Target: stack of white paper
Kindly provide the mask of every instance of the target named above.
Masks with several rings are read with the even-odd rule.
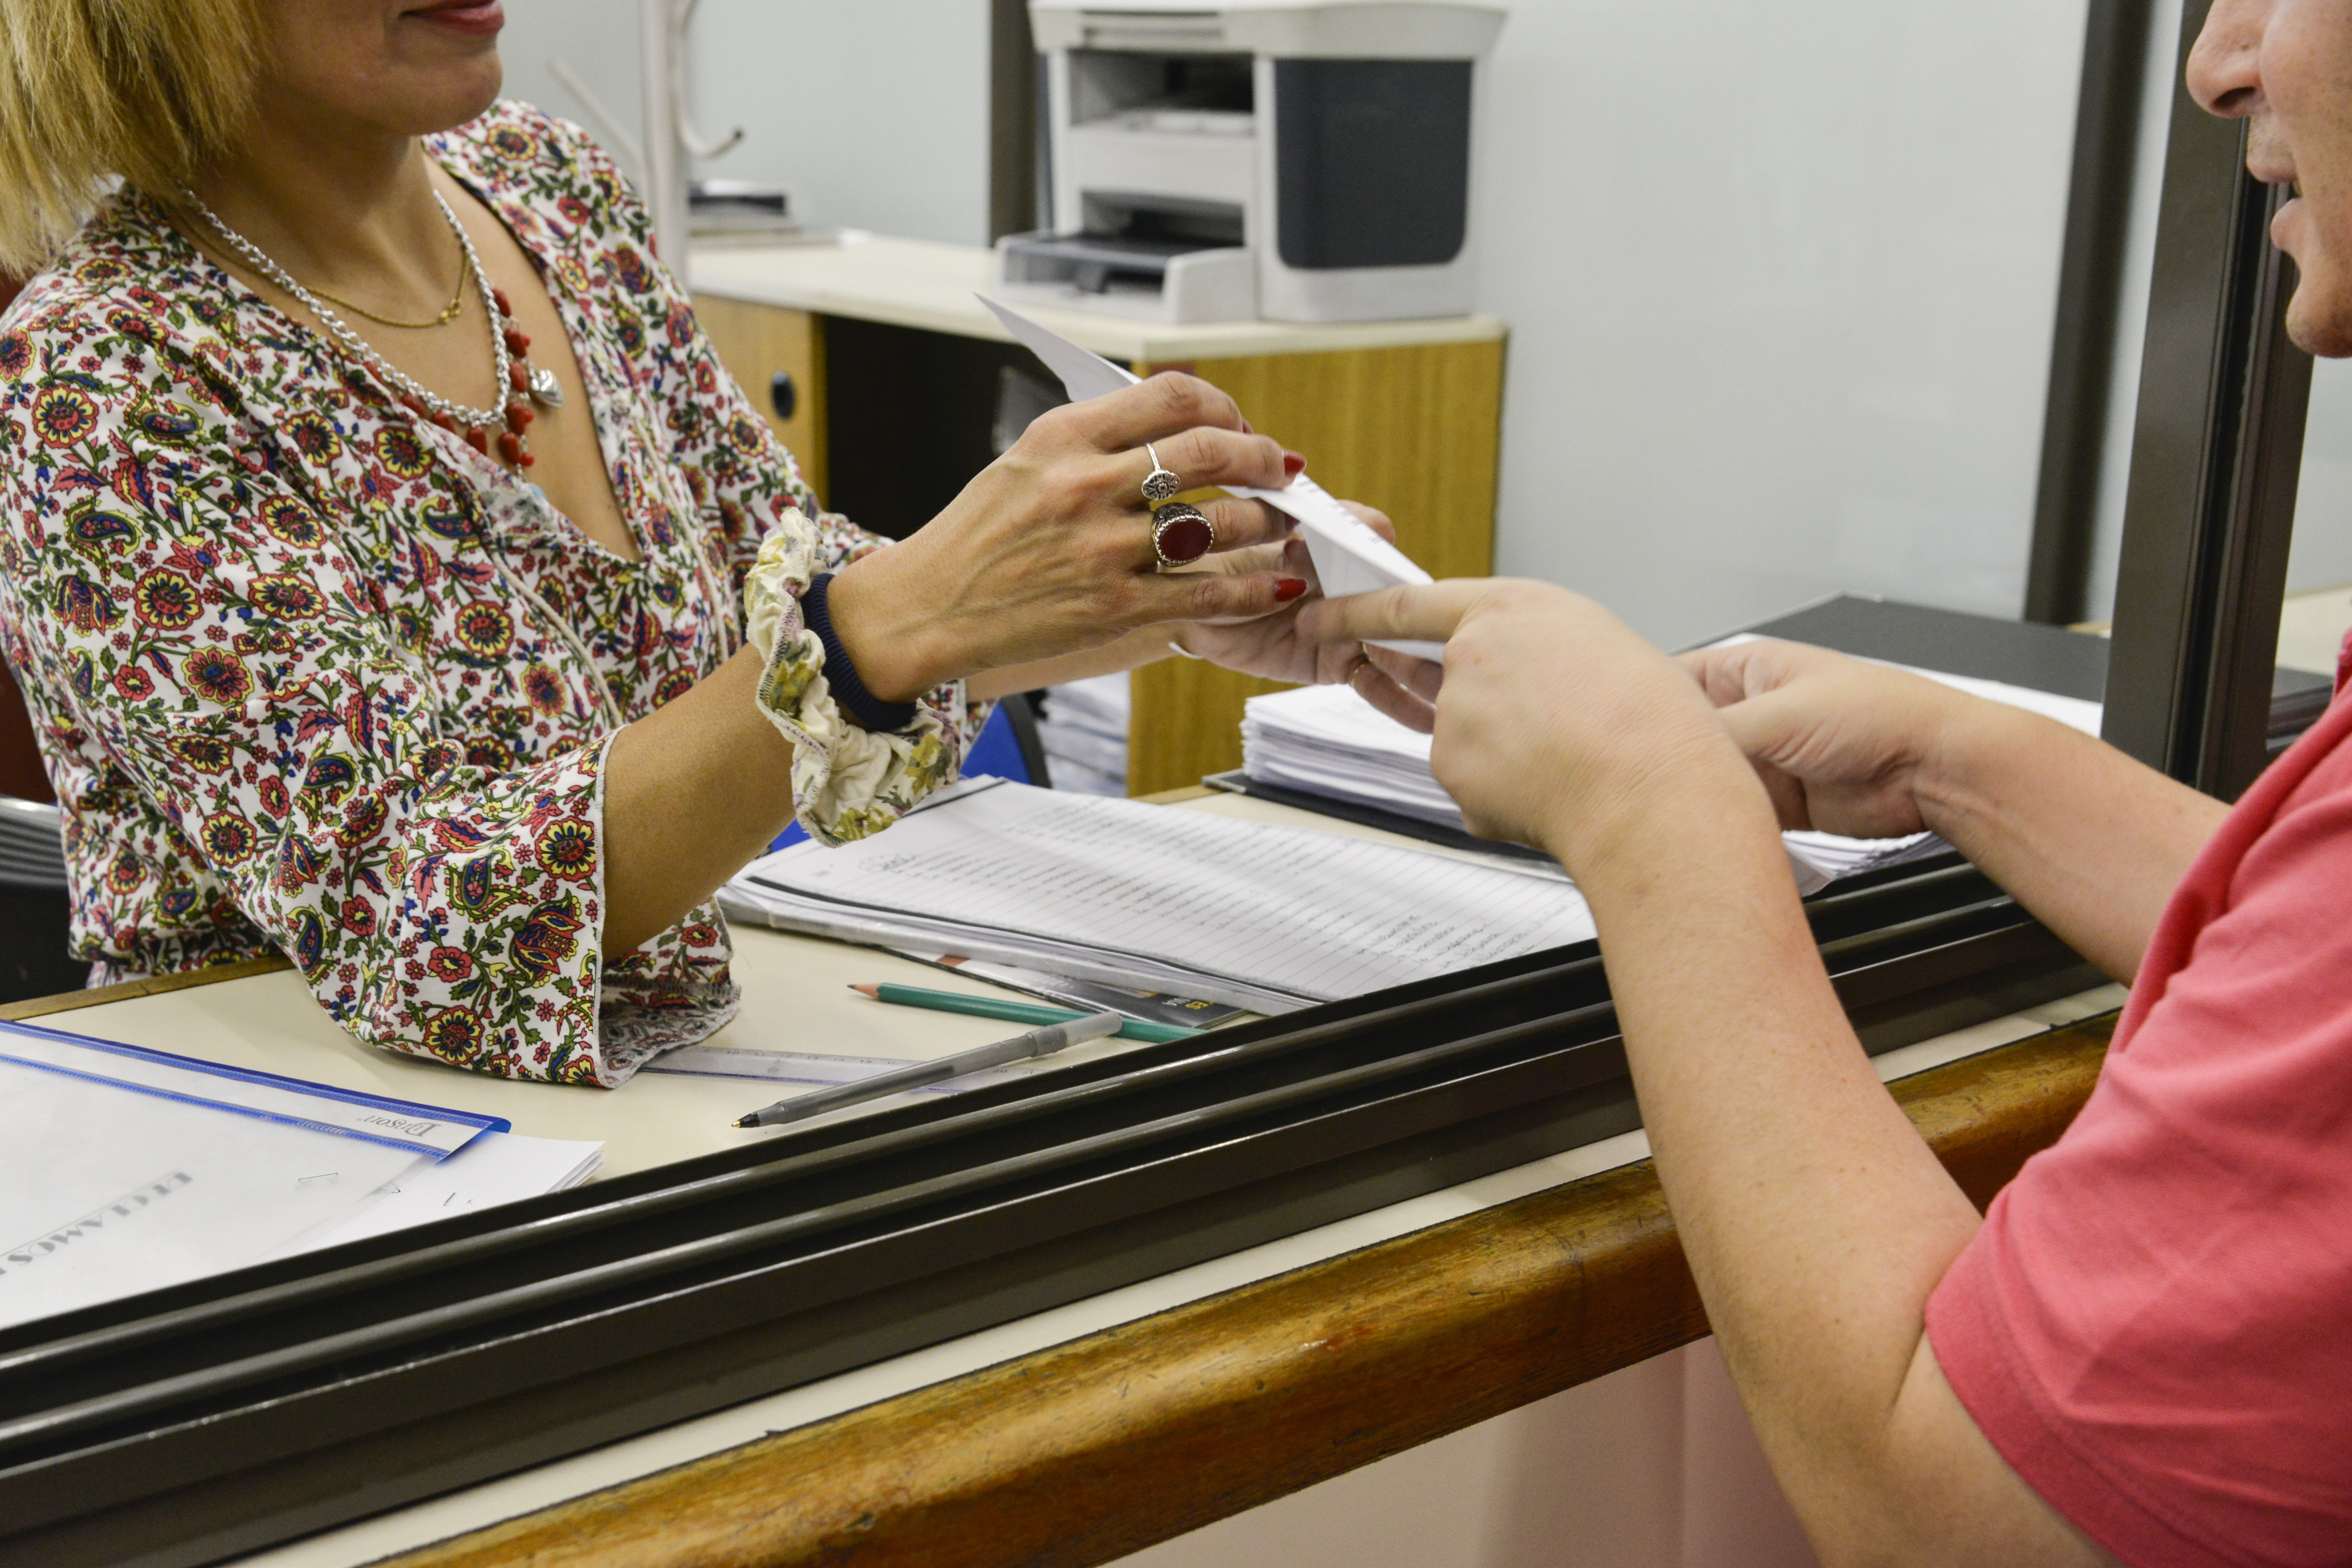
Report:
[[[1037,727],[1041,747],[1046,754],[1054,788],[1087,794],[1122,796],[1127,795],[1128,741],[1130,707],[1130,682],[1125,671],[1055,686],[1047,692]]]
[[[1242,727],[1244,771],[1251,780],[1369,806],[1416,820],[1460,830],[1465,823],[1460,808],[1432,775],[1431,738],[1388,719],[1346,685],[1307,687],[1247,700]]]
[[[0,885],[25,887],[64,887],[67,883],[59,809],[55,805],[0,795]]]
[[[1396,724],[1344,685],[1306,688],[1250,699],[1245,705],[1243,731],[1245,773],[1254,781],[1369,807],[1458,831],[1465,829],[1464,816],[1430,771],[1431,737]],[[1929,857],[1948,847],[1931,833],[1882,840],[1860,840],[1818,832],[1791,832],[1783,836],[1799,888],[1809,895],[1838,879]]]
[[[720,896],[730,916],[782,929],[885,945],[941,950],[1277,1013],[1587,940],[1596,933],[1583,900],[1570,884],[1380,842],[981,779],[954,787],[884,833],[834,851],[799,844],[752,863]]]

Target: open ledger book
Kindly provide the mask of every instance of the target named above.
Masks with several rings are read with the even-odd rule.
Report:
[[[1277,1014],[1593,939],[1597,932],[1583,895],[1551,863],[1492,859],[1118,799],[1062,794],[990,778],[955,784],[882,834],[831,851],[803,842],[753,862],[719,894],[730,917],[778,929],[895,948],[942,950],[1113,984],[1140,986]],[[1840,857],[1821,879],[1850,868]]]
[[[1276,1013],[1590,939],[1596,933],[1580,896],[1566,882],[1363,839],[1108,798],[1063,794],[993,779],[976,779],[950,787],[882,834],[834,850],[801,843],[753,862],[721,891],[730,918],[856,942],[945,951]]]

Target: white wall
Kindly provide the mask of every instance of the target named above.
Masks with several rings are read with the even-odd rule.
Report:
[[[643,143],[642,86],[638,71],[639,0],[504,0],[508,22],[499,44],[505,72],[504,92],[586,127],[620,160],[633,179],[642,179],[644,170],[630,160],[570,90],[562,86],[547,69],[549,59],[561,57],[633,138]]]
[[[2315,368],[2290,564],[2289,592],[2305,592],[2352,583],[2352,361],[2321,360]]]
[[[980,246],[988,240],[989,7],[985,0],[704,0],[694,21],[692,88],[703,132],[715,136],[740,123],[750,132],[744,147],[698,172],[782,184],[804,221]]]
[[[748,132],[742,146],[695,172],[782,184],[804,222],[978,245],[986,243],[989,7],[980,0],[703,0],[689,35],[689,89],[700,131],[715,138],[740,125]],[[560,55],[633,134],[641,134],[638,0],[507,0],[508,27],[500,44],[509,93],[594,128],[573,96],[547,73],[546,60]]]
[[[1487,71],[1480,194],[1485,306],[1512,322],[1498,560],[1502,570],[1562,581],[1610,602],[1649,636],[1674,644],[1843,588],[2011,616],[2022,602],[2084,17],[2082,0],[1519,0]]]
[[[2030,531],[2084,9],[2073,0],[1517,0],[1484,82],[1476,226],[1485,254],[1481,304],[1512,323],[1498,552],[1502,570],[1562,581],[1610,601],[1653,637],[1677,643],[1843,587],[2007,615],[2020,606]],[[706,0],[694,27],[693,93],[707,132],[743,123],[751,139],[710,171],[783,183],[808,220],[979,244],[986,223],[987,6],[982,0]],[[510,0],[507,57],[514,89],[578,115],[541,63],[557,51],[635,120],[635,0]]]

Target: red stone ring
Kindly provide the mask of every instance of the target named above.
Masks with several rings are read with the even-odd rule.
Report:
[[[1200,509],[1189,503],[1173,501],[1158,506],[1153,514],[1153,542],[1159,569],[1164,570],[1195,563],[1215,548],[1215,534],[1213,523]]]

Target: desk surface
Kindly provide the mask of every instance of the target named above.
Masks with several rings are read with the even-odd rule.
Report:
[[[604,1176],[619,1175],[777,1135],[775,1131],[735,1129],[736,1117],[793,1092],[793,1085],[641,1073],[618,1091],[496,1079],[366,1047],[333,1026],[290,969],[276,968],[216,984],[164,987],[66,1013],[35,1003],[0,1009],[0,1016],[41,1016],[47,1026],[424,1103],[505,1118],[520,1134],[604,1142]],[[879,1004],[848,990],[855,983],[887,981],[1001,998],[1004,990],[874,949],[744,927],[737,923],[735,974],[744,992],[740,1016],[707,1043],[740,1048],[921,1060],[1003,1038],[1015,1030],[1002,1022]],[[1415,846],[1413,840],[1271,804],[1189,790],[1184,807]],[[1108,1039],[1071,1047],[1045,1064],[1024,1064],[1015,1070],[1032,1070],[1132,1049],[1132,1042]]]
[[[999,322],[979,304],[975,293],[995,289],[994,254],[986,248],[853,234],[840,243],[781,247],[708,247],[692,252],[691,288],[698,293],[1000,342],[1013,341]],[[1355,323],[1314,324],[1255,321],[1176,326],[1023,302],[1024,312],[1092,351],[1130,364],[1496,340],[1507,334],[1503,321],[1486,316]]]

